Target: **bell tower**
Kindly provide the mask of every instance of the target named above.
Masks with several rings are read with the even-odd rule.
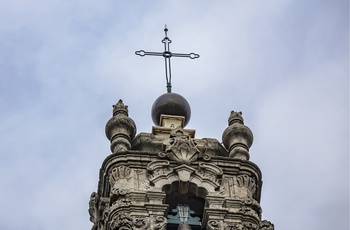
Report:
[[[140,133],[136,135],[136,123],[129,117],[128,108],[121,99],[113,107],[113,115],[106,125],[106,136],[110,140],[111,154],[107,156],[101,166],[97,191],[91,194],[89,205],[90,220],[93,224],[92,230],[115,230],[119,229],[128,230],[154,229],[165,230],[177,229],[238,230],[274,230],[274,225],[270,222],[262,219],[260,201],[262,185],[262,176],[259,167],[249,160],[250,155],[249,150],[253,142],[253,133],[244,123],[242,112],[231,111],[228,120],[228,127],[222,132],[222,145],[218,140],[211,138],[195,138],[195,129],[185,129],[191,118],[191,107],[185,98],[179,94],[171,92],[170,71],[170,57],[178,55],[182,57],[200,57],[196,54],[174,54],[170,52],[169,45],[171,41],[167,36],[167,27],[164,40],[165,50],[162,56],[155,52],[136,51],[136,54],[143,56],[149,54],[164,57],[166,61],[167,83],[167,92],[156,99],[152,107],[152,118],[155,124],[150,133]]]

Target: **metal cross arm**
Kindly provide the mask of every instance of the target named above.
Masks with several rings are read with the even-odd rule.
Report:
[[[173,53],[169,51],[166,51],[162,53],[158,52],[147,52],[143,50],[139,50],[141,51],[136,51],[135,54],[143,57],[144,56],[148,55],[153,56],[162,56],[166,58],[175,57],[187,57],[191,59],[195,59],[200,57],[199,54],[192,53],[186,54],[177,53]]]
[[[184,54],[178,53],[174,53],[170,52],[170,48],[169,46],[172,41],[168,38],[167,33],[168,29],[165,25],[164,33],[165,31],[165,36],[163,40],[162,39],[162,43],[164,43],[164,52],[147,52],[143,50],[136,51],[135,54],[143,57],[144,56],[148,55],[149,56],[163,56],[165,59],[165,67],[167,86],[167,92],[171,94],[171,69],[170,58],[173,57],[186,57],[192,59],[200,58],[199,57],[199,55],[194,53]]]

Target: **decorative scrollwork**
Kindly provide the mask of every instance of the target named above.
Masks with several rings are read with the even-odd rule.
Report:
[[[250,223],[235,223],[231,224],[228,224],[225,228],[225,230],[258,230],[258,226],[256,224]]]
[[[114,202],[113,202],[112,206],[117,207],[125,206],[129,206],[133,203],[132,202],[129,198],[122,198],[120,199],[119,199]]]
[[[189,134],[181,128],[179,127],[178,127],[173,130],[172,130],[170,134],[170,138],[166,140],[163,142],[164,148],[164,153],[159,154],[160,157],[165,157],[165,155],[168,159],[176,161],[180,164],[186,164],[188,165],[197,160],[200,150],[196,147],[196,143],[191,139],[190,138]]]
[[[259,226],[259,230],[274,230],[274,223],[273,225],[270,221],[264,220],[260,222]]]
[[[149,179],[152,183],[158,179],[156,178],[160,178],[163,177],[167,175],[172,171],[169,166],[170,166],[170,162],[165,160],[156,160],[151,162],[147,165],[148,177]]]
[[[207,178],[213,181],[218,182],[218,178],[221,178],[223,174],[223,173],[222,169],[214,164],[210,163],[199,163],[199,173],[205,178]]]
[[[92,230],[102,229],[101,225],[102,226],[104,225],[104,221],[109,211],[109,205],[110,199],[105,197],[99,197],[97,193],[93,192],[90,197],[89,205],[89,209],[88,209],[90,217],[90,220],[93,224]]]
[[[220,225],[219,222],[220,221],[214,220],[209,220],[208,223],[208,229],[211,230],[219,230]]]
[[[259,219],[260,218],[256,211],[251,208],[246,206],[242,206],[239,210],[239,213],[243,213],[241,214],[252,216],[256,218],[257,219]]]
[[[132,220],[129,215],[128,215],[125,213],[118,213],[117,215],[113,216],[113,217],[108,223],[109,228],[112,230],[132,230],[132,226],[133,226]]]
[[[210,161],[211,160],[211,156],[208,154],[203,154],[203,156],[202,156],[204,161]]]
[[[164,230],[166,229],[167,219],[166,217],[162,216],[156,216],[155,219],[154,229],[160,230]]]
[[[93,192],[90,197],[89,205],[89,209],[88,209],[90,217],[90,221],[94,224],[92,228],[92,229],[96,229],[97,227],[98,219],[99,221],[97,202],[98,204],[98,198],[99,198],[96,192]]]
[[[134,230],[144,230],[149,229],[149,218],[147,217],[135,217],[133,218]]]
[[[258,214],[259,218],[261,218],[262,209],[260,205],[255,199],[251,198],[246,198],[241,200],[245,205],[251,208]]]

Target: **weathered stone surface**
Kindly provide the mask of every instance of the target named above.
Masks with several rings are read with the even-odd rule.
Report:
[[[235,158],[245,160],[249,160],[249,149],[253,142],[253,133],[248,127],[244,125],[244,121],[242,116],[242,112],[236,112],[232,111],[228,121],[229,125],[224,132],[222,136],[223,143],[229,152],[229,156]]]
[[[217,140],[209,138],[197,139],[191,133],[179,126],[160,133],[141,133],[135,137],[136,127],[132,120],[128,117],[126,106],[118,102],[115,109],[113,118],[107,123],[106,130],[107,137],[111,140],[112,155],[107,156],[101,167],[98,189],[97,193],[92,193],[89,204],[89,214],[94,230],[137,229],[167,229],[167,217],[179,202],[187,202],[189,206],[195,205],[193,214],[202,224],[201,228],[222,230],[226,229],[263,230],[274,230],[274,226],[270,222],[261,220],[261,212],[260,202],[262,179],[260,169],[253,163],[249,161],[249,155],[248,151],[253,139],[252,133],[244,124],[240,112],[231,114],[228,127],[223,134],[224,148]],[[238,150],[243,148],[246,152],[241,154]]]
[[[129,150],[131,147],[131,140],[135,137],[136,131],[136,126],[133,120],[128,117],[128,107],[124,104],[122,100],[119,100],[117,104],[113,106],[113,117],[107,122],[105,130],[107,138],[111,141],[111,149],[112,153],[115,153],[121,151]]]

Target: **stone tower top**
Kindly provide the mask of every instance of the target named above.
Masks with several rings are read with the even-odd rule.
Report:
[[[163,41],[165,48],[164,53],[146,52],[141,50],[135,53],[142,56],[147,55],[164,56],[166,63],[168,93],[161,95],[154,103],[152,109],[152,117],[155,124],[152,128],[152,133],[146,133],[142,132],[136,135],[136,124],[129,116],[127,107],[121,99],[113,108],[113,115],[106,124],[106,136],[110,141],[112,154],[108,155],[101,165],[97,192],[93,192],[90,197],[89,208],[90,219],[93,223],[92,230],[230,230],[236,229],[247,230],[274,230],[274,225],[270,222],[262,219],[262,209],[260,205],[260,200],[262,188],[262,176],[259,167],[249,160],[249,149],[253,142],[253,132],[245,125],[241,112],[232,111],[228,120],[228,126],[222,133],[222,143],[213,138],[195,138],[195,130],[184,129],[185,125],[189,122],[191,114],[190,106],[186,99],[179,94],[171,93],[170,74],[170,56],[196,58],[191,54],[186,55],[170,53],[169,48],[170,41],[165,28],[165,37]]]

